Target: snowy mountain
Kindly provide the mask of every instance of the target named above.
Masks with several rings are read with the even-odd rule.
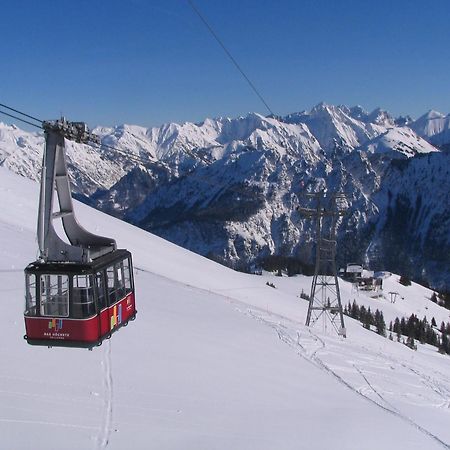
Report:
[[[420,136],[427,140],[434,145],[440,148],[450,150],[450,115],[446,116],[436,111],[430,110],[429,112],[410,124],[410,127]]]
[[[355,148],[369,140],[381,134],[394,126],[393,121],[388,114],[378,109],[369,114],[360,107],[348,108],[344,106],[335,106],[322,103],[313,108],[310,112],[306,112],[289,115],[284,119],[291,123],[305,123],[318,140],[322,148],[326,151],[330,151],[334,149],[336,144],[344,147]]]
[[[352,450],[400,449],[441,449],[450,447],[449,415],[450,383],[448,374],[449,356],[437,353],[435,346],[417,344],[417,351],[363,328],[359,322],[346,317],[347,339],[342,339],[318,325],[312,328],[303,326],[308,303],[298,297],[300,290],[308,291],[311,279],[303,276],[291,277],[258,276],[238,273],[77,202],[75,208],[80,221],[88,229],[113,236],[120,246],[133,251],[138,315],[136,320],[93,351],[75,349],[31,347],[23,339],[23,267],[36,256],[34,217],[37,213],[38,185],[0,168],[0,248],[2,253],[0,275],[3,297],[0,357],[3,362],[0,366],[0,448],[17,450],[70,449],[218,449],[296,450],[302,448],[317,450],[332,448]],[[372,298],[343,281],[341,285],[344,304],[355,299],[361,305],[382,310],[387,321],[411,315],[449,322],[449,311],[430,301],[432,291],[415,284],[407,287],[399,284],[397,275],[385,273],[383,297]],[[394,304],[389,301],[389,291],[399,292],[399,298]],[[265,285],[270,280],[276,288]]]
[[[300,260],[305,264],[311,264],[314,250],[312,242],[314,226],[299,215],[297,207],[305,203],[304,193],[321,188],[345,192],[348,197],[348,213],[339,224],[338,232],[340,263],[358,261],[374,268],[406,273],[416,279],[440,288],[450,288],[450,243],[445,227],[450,217],[449,201],[450,181],[446,171],[450,155],[435,148],[426,132],[421,138],[412,128],[421,121],[398,120],[379,108],[370,113],[359,107],[334,106],[321,103],[312,109],[282,117],[267,117],[254,113],[238,118],[207,119],[201,123],[168,124],[150,129],[128,125],[94,130],[106,144],[119,150],[103,147],[99,150],[71,144],[68,151],[71,174],[77,198],[110,214],[128,221],[209,258],[243,270],[262,264],[267,257],[275,254]],[[0,154],[4,167],[36,180],[40,163],[38,146],[42,147],[42,136],[22,132],[15,128],[2,126],[0,136]],[[401,257],[395,257],[391,243],[406,231],[391,224],[408,220],[407,234],[402,245]],[[409,219],[401,218],[407,202]],[[418,187],[431,195],[419,195]]]
[[[82,192],[89,195],[101,188],[107,188],[126,174],[128,169],[132,167],[121,154],[117,155],[108,159],[103,153],[92,147],[67,141],[66,145],[67,151],[68,167],[75,192]],[[0,123],[0,166],[33,180],[39,180],[42,161],[42,157],[45,140],[42,133],[31,133],[23,131],[14,125],[10,126]]]

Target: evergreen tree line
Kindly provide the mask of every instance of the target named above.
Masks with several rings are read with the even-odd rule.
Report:
[[[395,333],[397,338],[397,341],[400,342],[402,336],[407,336],[406,344],[412,348],[415,348],[415,340],[419,341],[422,345],[426,343],[438,347],[440,342],[438,334],[435,331],[433,327],[436,327],[436,322],[433,316],[430,324],[425,316],[421,321],[416,315],[412,314],[407,320],[405,317],[395,319],[394,323],[390,323],[389,331]]]
[[[436,347],[440,353],[450,354],[450,322],[446,324],[442,321],[438,334],[437,330],[437,326],[434,316],[430,324],[425,316],[421,321],[416,315],[412,314],[407,320],[404,316],[400,319],[397,317],[394,322],[390,322],[389,331],[389,339],[393,340],[392,332],[395,334],[398,342],[402,342],[411,348],[416,349],[416,340],[423,344],[427,343]],[[371,329],[371,326],[375,326],[377,334],[386,337],[386,326],[382,312],[377,309],[374,314],[371,310],[370,307],[366,309],[363,305],[359,306],[354,300],[353,303],[349,303],[344,309],[344,314],[360,321],[366,329]],[[406,341],[402,336],[407,336]]]
[[[344,307],[344,314],[349,316],[360,321],[365,329],[371,329],[371,326],[375,326],[377,334],[386,337],[386,326],[384,318],[382,311],[376,310],[374,314],[371,310],[370,307],[366,309],[364,305],[360,306],[357,305],[356,301],[353,301],[353,304],[348,303],[348,305]]]
[[[442,353],[450,354],[450,323],[445,324],[443,321],[439,329],[440,333],[436,333],[437,325],[434,316],[429,324],[425,316],[421,321],[413,313],[407,320],[403,316],[400,320],[397,316],[394,322],[390,324],[389,331],[394,332],[397,336],[397,341],[400,341],[402,335],[407,337],[406,345],[413,347],[415,347],[415,343],[414,340],[418,340],[422,345],[426,343],[437,347],[439,352]]]
[[[274,272],[272,271],[276,271],[281,277],[281,271],[286,271],[289,276],[293,276],[299,274],[310,276],[314,275],[314,266],[303,261],[297,258],[278,255],[269,255],[260,261],[261,266],[264,270]]]

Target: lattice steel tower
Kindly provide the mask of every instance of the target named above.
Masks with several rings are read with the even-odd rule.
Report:
[[[336,255],[336,229],[338,217],[346,214],[343,205],[345,198],[344,194],[331,194],[326,196],[323,190],[317,193],[305,194],[316,201],[316,208],[298,208],[302,215],[316,221],[316,255],[314,276],[312,281],[306,325],[313,326],[321,317],[325,327],[328,321],[339,335],[346,337],[342,306],[335,259]]]

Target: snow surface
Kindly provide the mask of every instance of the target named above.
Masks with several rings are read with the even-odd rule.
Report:
[[[55,348],[51,349],[28,346],[23,339],[23,267],[36,257],[35,224],[38,184],[0,168],[0,287],[3,291],[0,359],[0,449],[7,449],[249,449],[429,449],[450,448],[450,358],[423,344],[415,351],[363,329],[359,323],[347,318],[348,339],[342,339],[319,327],[309,329],[303,326],[308,303],[298,297],[300,290],[308,291],[311,279],[247,275],[235,272],[81,204],[75,204],[81,223],[93,231],[116,238],[119,245],[132,250],[134,258],[138,318],[95,351]],[[447,321],[449,312],[429,301],[430,291],[416,285],[405,287],[398,284],[396,274],[385,279],[386,290],[397,290],[404,299],[392,304],[386,298],[373,299],[353,291],[350,284],[342,283],[344,302],[358,296],[357,301],[384,310],[387,317],[413,313]],[[276,289],[266,286],[268,279],[276,285]]]
[[[392,152],[393,149],[403,154],[408,157],[412,157],[419,153],[429,153],[438,151],[434,146],[418,136],[407,127],[398,127],[386,131],[386,133],[379,135],[364,145],[363,148],[372,153],[379,152]]]

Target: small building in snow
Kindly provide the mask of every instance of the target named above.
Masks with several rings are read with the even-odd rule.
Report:
[[[357,264],[353,263],[348,263],[345,269],[340,269],[339,274],[344,280],[349,281],[355,284],[357,288],[361,290],[374,291],[378,291],[382,290],[383,281],[382,277],[376,277],[374,271],[364,269],[362,265]]]

